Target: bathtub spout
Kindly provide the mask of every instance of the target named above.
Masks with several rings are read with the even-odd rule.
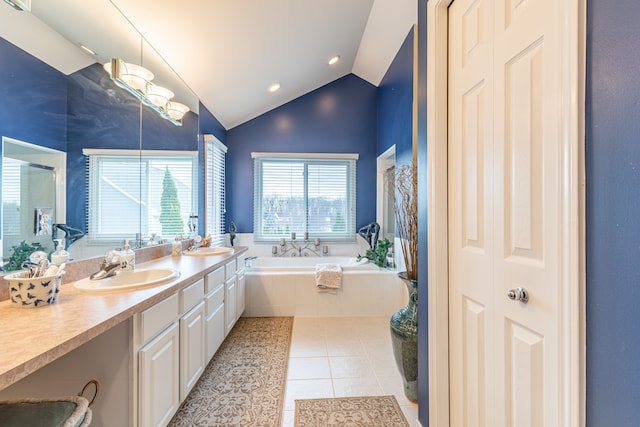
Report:
[[[294,239],[288,242],[283,237],[280,241],[279,245],[272,245],[272,256],[277,257],[281,257],[286,256],[289,252],[291,257],[300,257],[313,255],[314,256],[321,256],[320,249],[320,239],[316,238],[313,240],[309,240],[309,236],[306,232],[303,243],[297,243],[301,241]],[[325,244],[322,248],[322,254],[327,257],[328,254],[328,248]],[[292,237],[294,237],[295,233],[292,233]]]

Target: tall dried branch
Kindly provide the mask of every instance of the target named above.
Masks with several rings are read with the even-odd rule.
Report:
[[[395,220],[397,233],[400,240],[406,269],[407,277],[413,280],[417,280],[417,258],[418,222],[417,181],[417,169],[411,164],[402,164],[389,171],[388,176],[386,180],[388,193],[393,195],[395,201],[394,206]]]

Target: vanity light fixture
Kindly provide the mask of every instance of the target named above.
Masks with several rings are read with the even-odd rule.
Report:
[[[328,62],[329,65],[333,65],[340,61],[340,55],[335,55],[331,57]]]
[[[31,0],[4,0],[5,2],[15,9],[19,11],[31,11]]]
[[[280,85],[279,83],[275,83],[271,85],[270,85],[268,89],[271,93],[278,91],[280,89]]]
[[[188,106],[184,105],[184,104],[173,101],[169,101],[166,106],[166,110],[170,117],[177,121],[181,120],[186,113],[190,110]]]
[[[146,89],[146,96],[152,103],[161,108],[165,108],[170,99],[173,99],[174,93],[170,90],[152,83],[148,83]]]
[[[182,126],[181,119],[190,109],[185,105],[170,100],[174,97],[174,93],[170,90],[152,83],[154,76],[152,72],[143,67],[133,64],[127,63],[118,58],[112,58],[110,61],[104,64],[104,68],[109,74],[112,80],[121,87],[126,90],[138,99],[175,125]]]

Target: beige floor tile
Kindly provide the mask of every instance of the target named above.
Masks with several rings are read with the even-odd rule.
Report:
[[[361,343],[357,338],[331,338],[327,337],[326,341],[327,351],[328,356],[365,356],[365,352],[364,348]]]
[[[418,427],[419,425],[417,421],[418,419],[418,409],[417,405],[413,405],[409,406],[401,405],[401,409],[410,426],[413,427]]]
[[[391,377],[396,376],[400,378],[399,370],[398,369],[395,360],[391,358],[386,358],[380,359],[373,357],[369,357],[369,361],[371,366],[374,373],[377,377]]]
[[[293,426],[294,400],[329,397],[370,396],[394,394],[410,424],[417,427],[418,405],[409,401],[404,395],[403,384],[394,359],[389,330],[389,317],[344,317],[304,318],[295,317],[292,338],[283,427]]]
[[[289,359],[288,372],[288,380],[301,379],[324,379],[331,378],[331,372],[329,362],[327,357],[294,357]]]
[[[290,357],[327,357],[327,347],[323,337],[313,339],[313,338],[306,337],[303,339],[297,339],[292,341],[290,349]]]
[[[295,414],[294,410],[287,410],[283,412],[283,417],[281,426],[284,427],[294,427],[294,419]]]
[[[331,369],[332,378],[362,378],[367,377],[374,378],[375,375],[366,357],[358,356],[349,356],[347,357],[330,357],[329,362]]]
[[[382,394],[382,390],[376,378],[372,377],[365,378],[333,378],[333,385],[335,393],[335,397],[371,396],[378,396]]]

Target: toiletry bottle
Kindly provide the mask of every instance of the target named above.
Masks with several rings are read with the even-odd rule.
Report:
[[[131,248],[129,243],[129,239],[125,239],[125,244],[120,256],[120,260],[123,266],[123,270],[128,271],[133,271],[135,266],[135,252]]]
[[[182,237],[178,234],[172,244],[172,256],[178,257],[182,255]]]
[[[69,260],[69,253],[65,250],[61,239],[56,239],[57,244],[56,251],[51,254],[51,260],[52,264],[54,264],[58,266],[65,263]]]

